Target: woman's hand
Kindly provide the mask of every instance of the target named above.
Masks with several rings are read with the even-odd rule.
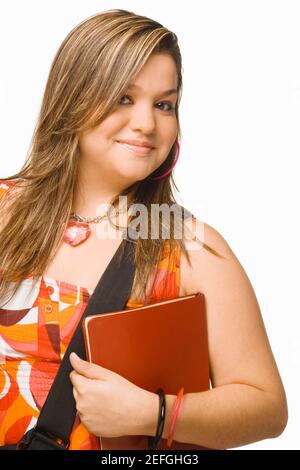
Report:
[[[70,361],[74,370],[70,373],[70,379],[73,385],[73,393],[76,403],[76,407],[81,421],[89,432],[97,436],[110,437],[116,437],[134,435],[151,435],[156,422],[159,405],[159,398],[156,394],[140,388],[123,377],[112,371],[78,358],[75,353],[70,353]]]

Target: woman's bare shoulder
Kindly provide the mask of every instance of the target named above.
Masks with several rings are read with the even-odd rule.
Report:
[[[186,295],[201,291],[204,287],[203,281],[207,280],[207,276],[204,276],[208,269],[220,269],[223,264],[220,260],[226,260],[234,255],[228,243],[218,230],[207,223],[198,219],[193,215],[184,221],[184,241],[190,257],[191,265],[189,265],[187,260],[182,252],[181,259],[181,271],[182,281]],[[192,239],[196,236],[197,240]],[[219,255],[218,257],[215,253]]]
[[[188,294],[199,292],[216,292],[217,289],[222,290],[226,284],[228,289],[231,287],[235,290],[239,286],[252,291],[252,287],[250,281],[244,269],[227,240],[216,228],[209,224],[198,219],[193,214],[192,218],[187,219],[184,223],[186,229],[184,239],[190,258],[191,264],[189,265],[186,258],[182,253],[182,260],[181,258],[183,273],[186,283],[185,287]],[[191,234],[197,237],[197,240],[191,240]]]

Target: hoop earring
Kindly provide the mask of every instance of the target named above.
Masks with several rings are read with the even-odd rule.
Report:
[[[177,149],[176,155],[173,163],[171,167],[163,174],[159,176],[155,177],[148,177],[148,179],[153,180],[158,180],[163,178],[169,174],[172,170],[176,164],[178,160],[180,151],[180,146],[178,140],[179,139],[176,139]]]

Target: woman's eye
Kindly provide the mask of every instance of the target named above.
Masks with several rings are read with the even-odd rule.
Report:
[[[173,103],[164,102],[165,101],[157,103],[157,106],[162,104],[166,107],[161,107],[158,109],[161,109],[163,111],[171,111],[175,110],[175,106],[171,104]],[[120,98],[119,103],[119,104],[127,104],[126,102],[124,103],[123,97],[124,98],[131,100],[131,97],[127,95],[124,95]]]
[[[164,111],[171,111],[175,109],[175,108],[171,103],[165,102],[161,102],[157,104],[163,104],[167,106],[169,108],[161,109]]]
[[[121,105],[122,98],[126,97],[124,98],[130,98],[126,95],[124,95],[120,98],[119,102]]]

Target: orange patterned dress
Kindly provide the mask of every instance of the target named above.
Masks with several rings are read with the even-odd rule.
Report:
[[[88,288],[42,276],[38,279],[29,277],[22,281],[14,297],[0,311],[0,446],[16,444],[26,431],[34,427],[68,345],[92,293]],[[171,253],[168,241],[166,239],[165,247],[157,269],[151,296],[151,303],[158,301],[179,297],[180,265],[180,249],[177,245]],[[70,437],[70,450],[99,450],[99,439],[87,431],[77,415]],[[125,309],[135,308],[144,304],[130,297]],[[0,181],[0,198],[5,194],[11,182]]]

